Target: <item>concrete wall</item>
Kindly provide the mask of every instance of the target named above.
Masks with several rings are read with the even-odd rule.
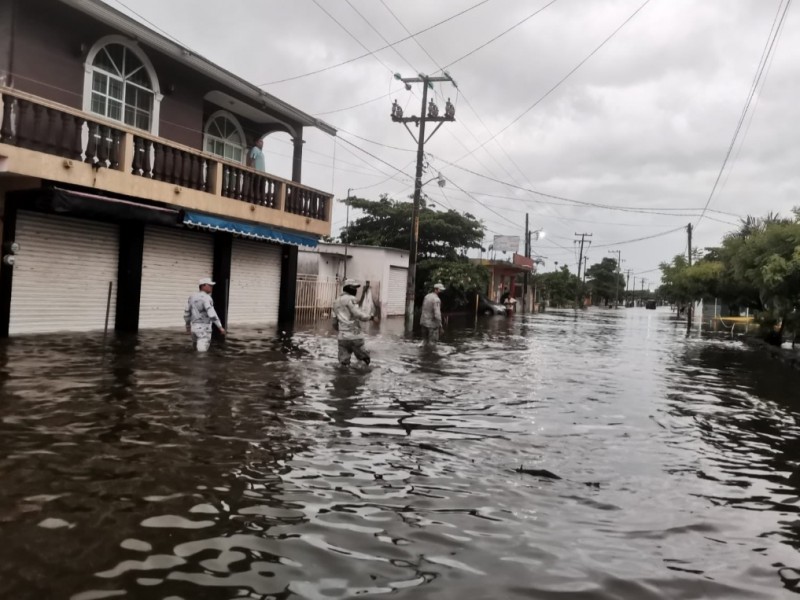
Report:
[[[347,264],[347,277],[372,284],[375,303],[380,306],[381,314],[386,315],[388,299],[390,272],[391,267],[408,268],[408,252],[389,248],[350,245],[347,249],[349,257]],[[320,244],[319,248],[320,252],[301,252],[304,256],[298,261],[302,266],[302,272],[309,274],[317,274],[320,279],[344,279],[344,244]],[[317,261],[316,271],[314,271],[314,257]],[[336,256],[340,252],[342,256]]]
[[[18,0],[14,36],[14,88],[78,109],[83,107],[84,70],[85,53],[102,37],[121,33],[61,3],[50,0]],[[212,79],[143,44],[138,44],[153,65],[163,97],[160,105],[159,136],[196,149],[202,149],[203,133],[207,117],[220,108],[204,101],[205,94],[217,89],[243,101],[250,103],[234,90],[225,88]],[[11,36],[3,34],[12,27],[10,22],[11,0],[0,0],[0,78],[7,62]],[[248,136],[252,138],[277,129],[276,125],[267,126],[255,123],[236,115]]]
[[[319,271],[319,255],[315,248],[314,250],[304,248],[300,248],[298,252],[298,275],[317,275]]]

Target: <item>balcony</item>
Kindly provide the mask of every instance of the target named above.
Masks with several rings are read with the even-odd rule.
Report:
[[[0,174],[50,180],[156,201],[203,212],[278,226],[319,235],[328,235],[330,231],[332,196],[321,191],[270,175],[198,150],[177,144],[110,120],[9,88],[0,86],[2,117],[0,121]]]

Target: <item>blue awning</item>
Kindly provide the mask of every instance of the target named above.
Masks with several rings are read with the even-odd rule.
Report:
[[[184,225],[191,227],[197,227],[214,231],[223,231],[244,237],[278,243],[315,248],[318,244],[318,238],[308,235],[293,233],[262,225],[240,222],[189,211],[185,211],[183,221]]]

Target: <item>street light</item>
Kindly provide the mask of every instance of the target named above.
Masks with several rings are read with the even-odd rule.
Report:
[[[440,172],[438,175],[421,184],[421,187],[432,181],[437,180],[438,180],[437,183],[440,188],[444,188],[446,184],[446,180],[443,175]]]

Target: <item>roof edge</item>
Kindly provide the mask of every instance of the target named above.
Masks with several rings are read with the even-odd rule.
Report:
[[[224,85],[239,92],[258,104],[267,106],[280,113],[288,116],[304,126],[314,127],[332,136],[337,136],[337,130],[331,125],[304,112],[268,93],[251,83],[219,66],[202,56],[156,32],[100,0],[59,0],[60,2],[95,18],[104,23],[173,58],[179,62],[214,79]]]

